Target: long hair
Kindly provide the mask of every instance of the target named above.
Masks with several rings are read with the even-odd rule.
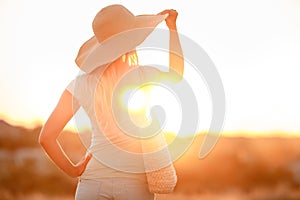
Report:
[[[99,80],[95,91],[94,100],[95,105],[94,106],[96,117],[97,117],[98,125],[102,128],[109,126],[115,126],[111,123],[113,123],[112,99],[114,94],[114,90],[118,82],[122,77],[128,71],[134,67],[139,65],[137,52],[134,50],[121,56],[110,64],[104,71]],[[113,135],[109,137],[114,137]]]
[[[128,52],[121,57],[123,63],[127,64],[129,66],[137,66],[139,64],[138,57],[136,50],[132,50],[134,51]]]

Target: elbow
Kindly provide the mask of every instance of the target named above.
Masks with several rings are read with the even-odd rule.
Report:
[[[47,141],[45,137],[45,135],[44,137],[41,131],[39,138],[38,137],[38,142],[42,147],[46,147],[45,146],[47,142],[45,141]]]
[[[38,143],[44,148],[46,148],[51,141],[51,139],[46,132],[42,129],[42,131],[41,131],[38,139]]]

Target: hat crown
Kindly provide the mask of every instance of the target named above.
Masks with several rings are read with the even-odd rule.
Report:
[[[97,39],[99,43],[101,43],[110,37],[114,35],[122,32],[127,30],[132,27],[133,27],[135,20],[135,16],[127,9],[124,6],[120,5],[112,5],[104,8],[98,12],[93,21],[92,25],[94,34]]]

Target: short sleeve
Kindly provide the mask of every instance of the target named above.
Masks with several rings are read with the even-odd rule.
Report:
[[[67,85],[66,90],[67,90],[72,94],[74,99],[76,99],[80,106],[86,107],[91,105],[91,99],[93,96],[91,92],[93,91],[93,82],[91,77],[85,74],[78,76]]]
[[[75,79],[74,79],[67,85],[66,90],[68,91],[73,95],[74,95],[75,85]]]
[[[66,90],[72,94],[73,98],[72,102],[73,110],[77,110],[80,106],[79,101],[78,102],[77,97],[76,99],[74,95],[75,85],[75,80],[73,80],[67,85]]]

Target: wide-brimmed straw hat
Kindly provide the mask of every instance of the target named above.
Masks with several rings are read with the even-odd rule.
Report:
[[[164,15],[141,15],[135,16],[127,9],[121,5],[112,5],[105,7],[98,12],[95,17],[92,24],[94,36],[87,41],[81,46],[75,61],[79,68],[85,72],[89,73],[99,67],[107,66],[110,63],[126,53],[131,51],[144,41],[150,33],[154,30],[156,26],[168,16],[168,14]]]

